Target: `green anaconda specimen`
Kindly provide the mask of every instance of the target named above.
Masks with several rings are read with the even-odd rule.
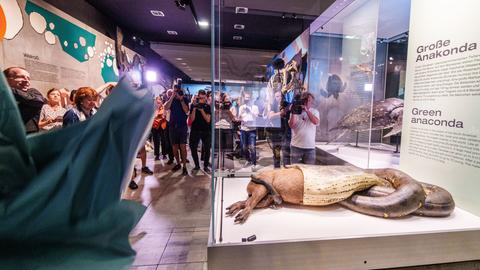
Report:
[[[427,216],[448,216],[453,210],[455,206],[454,201],[448,191],[430,184],[420,183],[401,171],[393,169],[381,169],[363,170],[350,166],[316,166],[302,165],[276,170],[263,171],[253,175],[247,187],[248,200],[237,202],[228,207],[226,214],[230,216],[235,216],[235,223],[244,223],[253,209],[277,205],[283,202],[300,205],[315,205],[319,206],[338,203],[344,207],[363,214],[387,218],[400,217],[412,214]]]

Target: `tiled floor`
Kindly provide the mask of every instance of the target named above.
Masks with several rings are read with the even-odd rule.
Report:
[[[131,269],[140,270],[197,270],[206,269],[208,232],[210,219],[210,176],[205,174],[201,171],[195,175],[181,176],[180,172],[170,173],[171,166],[165,164],[166,160],[154,161],[150,153],[147,165],[156,173],[151,176],[139,175],[135,180],[140,187],[136,190],[126,189],[123,198],[134,200],[147,206],[147,210],[139,223],[129,236],[133,247],[138,253]]]
[[[134,191],[127,189],[124,194],[124,198],[137,201],[148,207],[137,227],[131,233],[130,238],[133,248],[138,252],[131,270],[207,270],[207,243],[210,218],[210,176],[205,174],[201,171],[195,175],[181,176],[179,171],[174,173],[170,172],[171,165],[166,165],[163,160],[154,161],[150,152],[147,166],[154,170],[155,174],[151,176],[140,175],[135,179],[140,187]],[[471,269],[480,270],[480,266],[478,261],[438,265],[424,266],[405,268],[398,268],[398,270],[464,270]],[[263,166],[268,165],[271,154],[264,149],[258,154],[264,158],[258,162]],[[239,168],[239,164],[235,161],[235,168]]]

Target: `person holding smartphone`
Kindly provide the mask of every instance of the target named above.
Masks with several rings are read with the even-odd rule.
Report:
[[[59,89],[53,88],[47,92],[47,97],[48,103],[42,106],[41,113],[40,111],[39,126],[40,130],[46,131],[62,127],[63,116],[67,110],[61,106],[61,94]]]

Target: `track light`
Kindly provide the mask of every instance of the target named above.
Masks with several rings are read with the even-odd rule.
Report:
[[[190,4],[190,0],[176,0],[174,1],[177,7],[182,10],[185,10],[186,6]]]

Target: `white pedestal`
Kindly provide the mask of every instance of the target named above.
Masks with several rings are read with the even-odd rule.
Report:
[[[400,153],[394,153],[395,147],[390,145],[380,144],[372,144],[370,147],[370,155],[368,152],[368,144],[361,144],[357,147],[351,145],[337,144],[330,144],[318,143],[316,147],[326,152],[351,164],[360,168],[399,168]]]
[[[224,216],[226,207],[237,201],[246,199],[246,186],[249,182],[249,178],[235,179],[223,179],[224,201],[223,209],[220,208],[220,196],[223,182],[218,180],[215,209],[215,244],[211,239],[208,252],[208,269],[319,269],[320,264],[322,269],[365,269],[407,266],[480,259],[480,218],[457,207],[450,217],[442,218],[434,218],[411,216],[399,219],[384,219],[360,214],[338,206],[320,207],[309,207],[286,205],[278,209],[255,209],[245,224],[233,224],[234,218]],[[256,234],[257,241],[242,243],[241,239]],[[222,230],[220,230],[220,216],[223,216]],[[218,242],[221,236],[223,242]]]

